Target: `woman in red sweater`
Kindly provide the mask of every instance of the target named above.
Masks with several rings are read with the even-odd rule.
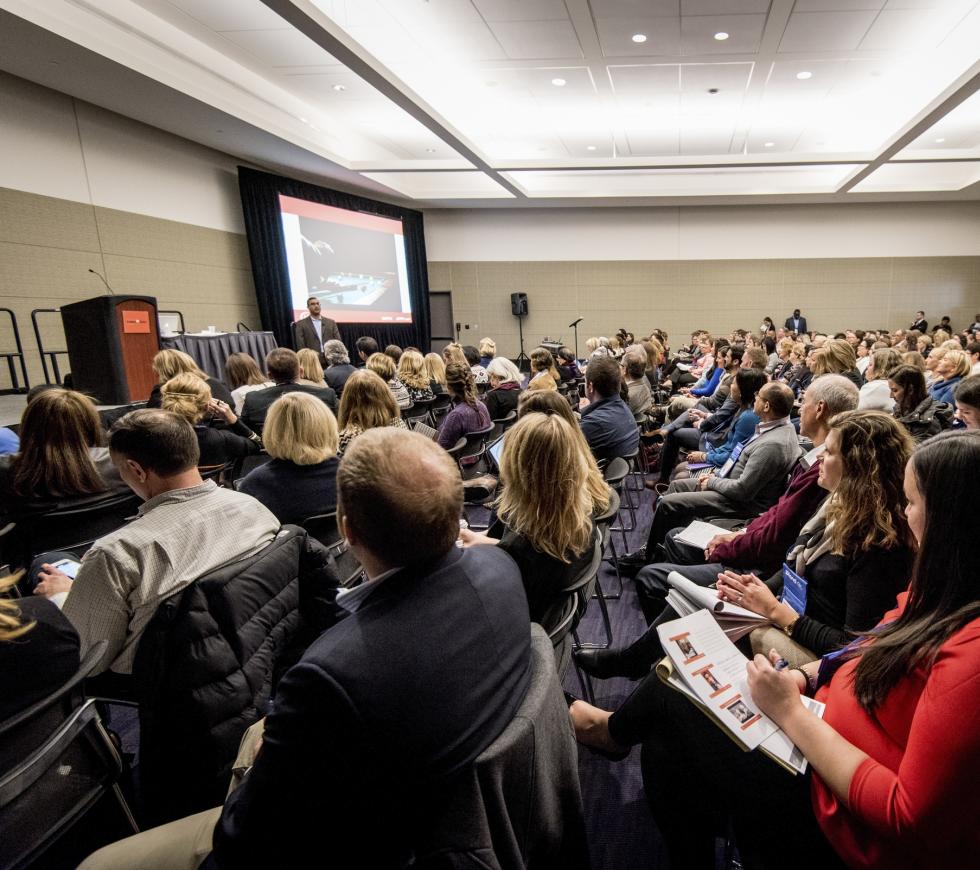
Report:
[[[747,665],[753,701],[785,731],[811,763],[808,777],[791,776],[759,752],[744,753],[678,692],[663,687],[661,715],[643,750],[644,785],[674,867],[712,866],[713,834],[732,820],[743,864],[748,867],[810,867],[939,868],[975,866],[980,850],[980,796],[975,785],[980,779],[980,593],[976,564],[976,543],[980,538],[980,511],[970,509],[950,514],[950,505],[971,505],[980,486],[980,431],[941,434],[923,444],[908,463],[905,482],[908,525],[920,544],[909,588],[875,630],[846,649],[798,670],[776,671],[763,655]],[[614,750],[605,718],[575,722],[580,740]],[[822,720],[805,710],[798,695],[813,688],[827,707]]]

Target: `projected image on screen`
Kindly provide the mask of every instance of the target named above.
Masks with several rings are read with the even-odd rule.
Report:
[[[289,272],[294,319],[307,316],[307,299],[313,295],[320,300],[323,315],[343,323],[412,323],[412,317],[406,264],[404,236],[401,221],[323,205],[309,201],[280,195],[279,199]]]

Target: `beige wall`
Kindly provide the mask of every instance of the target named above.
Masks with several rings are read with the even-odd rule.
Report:
[[[460,334],[462,342],[474,344],[485,334],[494,337],[502,354],[513,356],[518,352],[518,320],[510,312],[509,293],[520,290],[528,293],[530,314],[524,321],[525,349],[529,352],[545,335],[572,343],[573,331],[566,326],[579,315],[585,319],[579,324],[580,354],[589,335],[613,335],[620,326],[640,334],[659,326],[678,338],[699,327],[723,334],[737,327],[755,329],[767,314],[780,324],[797,307],[801,308],[811,328],[833,332],[849,327],[863,328],[907,326],[917,308],[925,308],[931,323],[948,313],[955,327],[967,325],[980,310],[980,256],[954,257],[893,257],[832,259],[642,260],[551,262],[499,262],[477,261],[429,262],[430,290],[452,291],[455,320],[471,327]]]
[[[182,310],[188,330],[198,330],[212,324],[232,330],[239,320],[255,328],[260,326],[245,239],[241,234],[0,188],[0,306],[13,309],[18,318],[32,383],[44,382],[31,324],[30,311],[37,308],[51,308],[104,293],[103,285],[88,269],[105,273],[115,292],[157,296],[159,308]],[[42,337],[47,348],[65,347],[59,316],[44,314]],[[0,321],[0,351],[14,348],[5,316]],[[10,386],[5,365],[0,373],[0,387]]]

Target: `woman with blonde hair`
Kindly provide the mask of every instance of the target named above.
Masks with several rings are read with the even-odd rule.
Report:
[[[438,434],[438,443],[447,450],[455,446],[459,439],[473,432],[488,428],[492,423],[486,406],[478,397],[473,374],[464,358],[464,363],[452,362],[446,368],[447,384],[453,406],[443,421]]]
[[[373,371],[387,383],[399,408],[403,409],[411,406],[412,400],[408,391],[403,383],[397,376],[397,371],[394,363],[390,356],[381,352],[372,354],[367,360],[365,366],[368,370]]]
[[[922,355],[917,351],[907,351],[901,354],[904,365],[915,367],[920,371],[924,373],[926,372],[926,362]]]
[[[254,358],[249,354],[242,352],[238,352],[229,355],[225,363],[225,381],[230,390],[236,413],[240,414],[244,405],[245,397],[249,392],[273,386],[274,382],[270,380],[263,374]]]
[[[479,363],[482,367],[487,368],[490,364],[497,354],[497,347],[495,342],[492,338],[486,337],[480,340],[478,350],[480,356]]]
[[[156,354],[152,362],[152,367],[157,378],[157,383],[152,389],[146,407],[153,408],[161,408],[161,388],[164,383],[179,374],[187,373],[195,375],[207,383],[213,397],[234,407],[234,400],[227,386],[218,379],[208,376],[197,364],[189,354],[175,349],[163,349]]]
[[[424,356],[425,361],[426,371],[429,381],[429,387],[435,396],[447,394],[445,362],[442,356],[434,352],[430,352]]]
[[[849,379],[860,389],[863,382],[861,377],[856,368],[856,356],[854,350],[845,339],[830,339],[820,348],[813,353],[813,365],[810,367],[814,378],[826,374],[839,374]]]
[[[92,400],[79,392],[53,387],[40,392],[30,399],[21,418],[19,453],[0,456],[0,511],[8,518],[31,512],[48,510],[101,494],[108,496],[129,491],[110,458],[98,412]]]
[[[213,398],[207,383],[194,374],[184,373],[171,378],[162,387],[162,408],[186,419],[194,429],[200,449],[199,467],[206,468],[221,466],[236,458],[258,453],[263,445],[259,436],[241,421],[229,404]],[[228,428],[213,428],[211,424],[215,418],[222,420]]]
[[[530,619],[549,630],[560,620],[565,588],[592,560],[596,531],[592,518],[595,507],[587,485],[593,460],[569,423],[557,414],[530,413],[524,416],[507,432],[500,463],[502,489],[495,503],[500,525],[500,539],[464,530],[461,534],[464,546],[495,544],[504,549],[518,563],[527,595]]]
[[[461,345],[455,342],[450,342],[443,350],[442,354],[444,362],[446,366],[453,362],[460,364],[470,366]]]
[[[531,376],[527,389],[535,390],[556,391],[560,377],[554,363],[554,359],[550,351],[542,347],[537,347],[531,352],[530,359]]]
[[[80,640],[77,632],[58,606],[44,596],[36,595],[15,599],[7,597],[7,592],[21,579],[22,573],[0,579],[0,722],[5,720],[41,700],[62,686],[77,672],[80,662]]]
[[[342,456],[347,447],[356,436],[369,429],[384,426],[408,429],[401,417],[400,410],[387,383],[374,371],[366,368],[358,370],[347,379],[340,403],[338,417],[339,433],[337,455]]]
[[[402,353],[398,366],[398,376],[407,390],[412,403],[427,402],[434,399],[434,394],[431,387],[425,359],[419,351],[410,348]]]
[[[869,357],[870,361],[865,372],[866,383],[860,386],[858,410],[881,410],[891,414],[894,409],[894,402],[891,395],[888,379],[893,371],[902,365],[901,355],[895,350],[891,348],[881,348],[873,351]]]
[[[969,355],[961,349],[950,349],[945,351],[936,364],[935,371],[936,376],[929,386],[929,395],[938,402],[944,402],[954,407],[954,393],[956,386],[965,377],[969,376],[971,371],[971,360]]]
[[[327,386],[318,353],[308,348],[302,348],[297,352],[300,368],[300,377],[298,383],[319,388],[323,388]]]
[[[263,431],[265,449],[273,459],[250,472],[240,483],[237,489],[261,501],[283,524],[299,524],[308,517],[334,511],[337,503],[336,478],[338,459],[339,435],[337,421],[329,407],[312,395],[298,392],[284,394],[271,405]]]

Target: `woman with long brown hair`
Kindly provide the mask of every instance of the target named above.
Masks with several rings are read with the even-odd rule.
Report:
[[[895,403],[894,416],[907,430],[917,443],[937,434],[951,426],[954,409],[949,405],[939,402],[929,395],[923,371],[911,365],[900,365],[890,373],[888,380],[892,398]]]
[[[391,426],[407,429],[388,384],[376,373],[368,369],[358,369],[346,381],[338,412],[338,424],[340,428],[337,455],[342,456],[347,447],[356,436],[369,429],[384,426]]]
[[[473,375],[464,358],[463,363],[451,362],[446,369],[447,384],[449,392],[452,397],[453,407],[442,422],[437,439],[439,444],[447,449],[453,447],[459,439],[475,431],[488,428],[491,424],[490,414],[483,402],[479,401]]]
[[[231,392],[234,410],[240,415],[247,394],[255,390],[271,387],[275,384],[263,374],[254,358],[249,354],[242,352],[238,352],[229,355],[225,363],[225,381]]]
[[[0,503],[8,516],[62,506],[81,499],[88,500],[100,494],[107,496],[128,491],[111,461],[97,410],[91,399],[80,393],[60,388],[50,388],[36,395],[26,407],[21,420],[19,453],[0,456]]]

